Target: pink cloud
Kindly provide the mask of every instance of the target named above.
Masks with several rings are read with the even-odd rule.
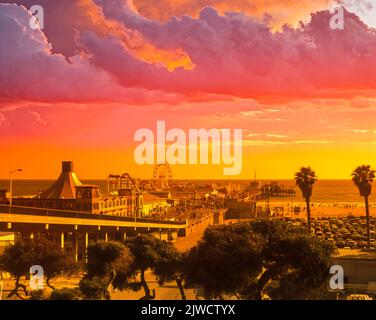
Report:
[[[5,126],[9,124],[3,113],[0,112],[0,127],[3,126]]]
[[[45,126],[47,125],[47,121],[44,120],[38,112],[32,111],[28,111],[28,113],[32,115],[34,119],[34,120],[37,124]]]
[[[230,97],[246,98],[269,103],[306,97],[341,98],[359,96],[374,96],[376,88],[376,31],[368,27],[354,14],[346,12],[345,30],[331,30],[328,25],[332,16],[327,10],[312,14],[311,21],[296,28],[286,26],[279,32],[273,32],[266,22],[242,13],[229,12],[221,16],[214,8],[208,7],[202,10],[197,18],[185,17],[178,19],[174,17],[164,23],[143,17],[132,6],[131,2],[116,0],[95,0],[96,6],[90,1],[79,1],[79,6],[68,0],[69,22],[80,18],[88,7],[96,12],[85,12],[90,16],[85,23],[76,23],[76,37],[70,37],[72,30],[63,22],[61,36],[55,30],[48,39],[42,31],[28,29],[29,12],[23,7],[12,4],[0,4],[0,36],[2,40],[0,59],[0,95],[8,108],[11,100],[47,102],[59,101],[84,103],[105,102],[116,102],[128,104],[179,104],[186,101],[193,102],[220,100],[226,101]],[[122,26],[124,31],[139,34],[152,45],[162,50],[184,50],[196,67],[192,70],[175,69],[172,73],[160,64],[148,62],[134,54],[129,44],[117,33],[100,33],[95,19]],[[55,11],[56,21],[49,22],[58,25],[65,15],[57,16]],[[58,53],[54,49],[55,43],[65,55]],[[70,49],[64,49],[62,44],[70,42]],[[91,4],[85,7],[82,3]]]
[[[27,101],[52,102],[56,101],[75,102],[95,102],[115,101],[132,104],[167,103],[174,103],[180,100],[178,94],[171,93],[169,94],[137,88],[128,88],[120,86],[117,82],[112,79],[112,75],[103,70],[92,65],[86,56],[82,54],[76,54],[67,60],[65,56],[57,53],[53,53],[51,45],[41,30],[33,30],[28,26],[31,15],[24,7],[13,4],[0,4],[0,71],[0,95],[1,99],[0,108],[11,108],[20,104],[13,101]]]
[[[346,26],[344,30],[331,30],[328,24],[333,15],[328,11],[323,11],[312,14],[311,21],[297,28],[285,26],[281,32],[273,33],[265,23],[240,13],[227,13],[222,17],[215,9],[208,7],[202,10],[198,18],[184,17],[180,19],[172,18],[165,23],[146,19],[127,6],[126,2],[115,0],[110,1],[94,0],[102,6],[105,17],[121,22],[126,28],[135,29],[155,45],[166,49],[181,48],[188,53],[196,67],[193,71],[177,70],[172,73],[156,66],[138,60],[132,56],[124,45],[114,37],[101,38],[93,33],[82,33],[80,40],[91,55],[93,63],[114,75],[124,86],[142,86],[148,89],[157,89],[183,93],[202,92],[219,93],[247,98],[262,99],[269,96],[292,97],[316,96],[329,97],[364,95],[374,95],[376,87],[376,32],[368,27],[354,14],[345,11],[345,20]]]

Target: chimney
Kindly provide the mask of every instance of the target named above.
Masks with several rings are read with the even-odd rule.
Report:
[[[63,161],[62,164],[62,172],[73,172],[73,161]]]

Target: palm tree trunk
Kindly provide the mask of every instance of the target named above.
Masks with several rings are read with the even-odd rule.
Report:
[[[305,201],[306,201],[307,219],[307,223],[309,234],[310,236],[311,234],[311,217],[310,212],[311,214],[310,209],[310,199],[306,199]]]
[[[369,201],[368,197],[365,197],[365,202],[366,216],[367,232],[367,247],[369,250],[370,246],[370,224],[369,207]]]

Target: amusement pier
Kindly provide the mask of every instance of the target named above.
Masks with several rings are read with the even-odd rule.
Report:
[[[168,164],[159,164],[155,166],[152,179],[148,180],[135,179],[127,173],[108,175],[106,190],[102,190],[98,185],[82,183],[75,172],[73,161],[63,161],[60,175],[52,185],[34,195],[14,196],[7,190],[0,190],[0,253],[7,244],[14,243],[18,238],[47,239],[58,242],[63,250],[72,253],[76,261],[85,259],[87,245],[100,240],[107,241],[123,241],[126,237],[145,233],[149,233],[163,240],[174,242],[179,237],[185,237],[198,230],[204,230],[207,226],[224,223],[225,219],[247,219],[271,214],[267,207],[261,213],[256,205],[258,201],[267,201],[270,196],[294,196],[293,191],[280,189],[277,185],[261,186],[256,181],[243,185],[226,182],[219,183],[183,181],[173,180],[171,168]]]
[[[223,201],[218,201],[218,197],[212,195],[211,186],[197,190],[182,186],[171,187],[172,175],[169,165],[156,165],[152,181],[142,181],[138,179],[133,179],[128,173],[108,175],[107,188],[105,193],[96,185],[83,184],[74,171],[74,163],[70,161],[63,161],[60,175],[50,187],[32,196],[20,196],[14,197],[6,190],[0,190],[0,252],[5,245],[16,242],[18,238],[47,239],[59,242],[62,249],[73,254],[76,261],[84,259],[88,245],[99,240],[108,241],[116,240],[122,241],[128,236],[132,236],[144,233],[150,233],[163,240],[173,241],[178,237],[185,237],[198,228],[204,228],[209,225],[222,223],[224,214]]]

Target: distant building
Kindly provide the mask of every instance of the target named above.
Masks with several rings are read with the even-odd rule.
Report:
[[[360,293],[371,293],[376,294],[376,275],[375,271],[376,267],[376,252],[372,251],[366,251],[358,249],[338,249],[336,254],[334,257],[334,263],[343,267],[344,271],[344,283],[346,291],[353,293],[355,292]]]
[[[8,232],[0,232],[0,255],[4,250],[4,249],[6,246],[14,244],[15,240],[15,238],[14,233]]]
[[[135,216],[133,215],[142,216],[143,196],[138,190],[132,186],[126,189],[119,189],[112,193],[108,194],[101,194],[99,187],[95,185],[83,185],[73,170],[73,162],[69,161],[62,161],[62,172],[56,181],[47,189],[41,192],[36,196],[32,198],[18,197],[12,200],[14,206],[21,206],[65,210],[79,211],[97,214],[106,214],[122,216]],[[0,192],[0,198],[2,197],[4,192]]]
[[[228,209],[226,213],[226,218],[229,219],[235,219],[254,218],[256,215],[256,201],[246,201],[234,198],[229,198],[224,201],[224,207]]]
[[[163,213],[170,205],[167,197],[161,197],[153,194],[147,193],[146,192],[143,196],[143,206],[142,213],[143,211],[143,216],[150,216],[154,214],[156,214]]]

